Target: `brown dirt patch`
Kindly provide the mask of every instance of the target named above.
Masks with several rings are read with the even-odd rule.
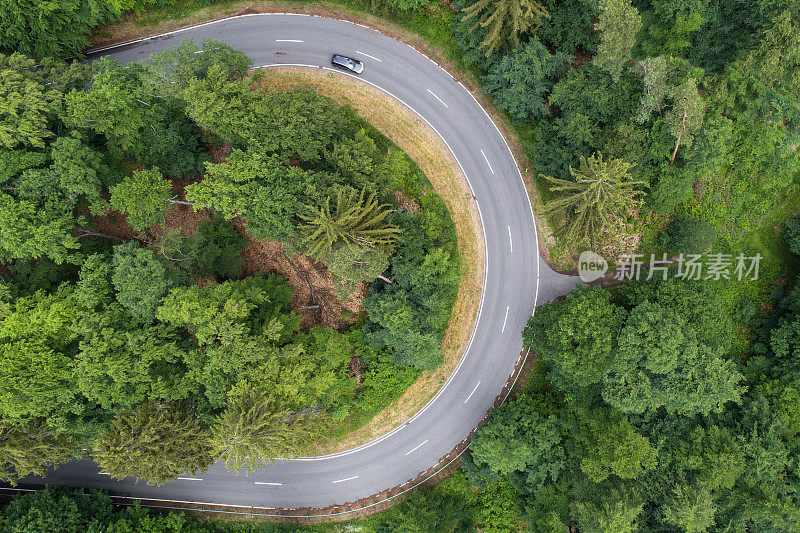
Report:
[[[369,285],[363,282],[345,301],[340,300],[334,291],[334,279],[324,264],[304,256],[295,256],[291,262],[286,258],[281,243],[256,239],[246,232],[243,220],[237,218],[233,220],[234,227],[249,240],[241,255],[243,263],[239,278],[253,275],[258,272],[274,272],[286,278],[289,285],[296,288],[290,306],[301,318],[301,325],[305,330],[318,324],[341,330],[345,329],[358,320],[363,311],[361,304],[368,291]],[[214,211],[202,209],[197,211],[190,205],[172,203],[164,215],[164,225],[152,227],[142,232],[137,232],[128,224],[124,215],[113,209],[106,215],[92,215],[93,231],[127,240],[137,239],[158,249],[165,229],[178,229],[183,237],[187,237],[195,233],[201,222],[211,220]],[[191,179],[172,179],[174,199],[185,200],[185,186],[202,178],[199,176]],[[230,151],[230,146],[224,145],[209,148],[215,162],[224,162]],[[194,279],[195,284],[203,285],[210,280]],[[313,286],[314,298],[310,295]]]
[[[351,108],[367,120],[410,156],[424,173],[448,206],[457,230],[462,278],[448,329],[443,340],[444,361],[436,371],[424,373],[402,396],[365,426],[344,437],[320,444],[314,452],[320,454],[345,450],[365,443],[384,434],[405,421],[429,401],[452,372],[465,349],[473,329],[478,310],[483,279],[483,241],[477,212],[466,182],[457,165],[439,138],[415,115],[401,104],[368,85],[346,76],[313,69],[288,67],[267,69],[263,74],[261,87],[281,90],[308,87]]]
[[[274,272],[286,278],[295,291],[291,303],[291,308],[301,316],[303,328],[320,325],[342,330],[354,323],[362,311],[361,303],[368,293],[369,283],[363,283],[344,301],[340,300],[335,293],[333,277],[323,263],[306,256],[295,256],[289,261],[284,253],[282,243],[255,239],[246,233],[242,219],[236,218],[233,225],[250,240],[242,252],[243,264],[242,276],[250,276],[259,271]],[[313,287],[314,295],[313,300],[309,283]]]

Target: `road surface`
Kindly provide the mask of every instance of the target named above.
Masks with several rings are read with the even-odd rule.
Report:
[[[533,213],[515,161],[501,134],[476,100],[451,75],[411,47],[371,29],[348,22],[312,16],[272,14],[237,17],[102,51],[106,55],[122,63],[140,60],[156,52],[175,47],[188,38],[199,44],[205,38],[223,41],[252,58],[257,66],[292,64],[329,68],[332,52],[360,59],[366,67],[359,78],[402,102],[438,133],[461,166],[478,204],[486,248],[486,269],[483,298],[473,338],[456,371],[426,408],[388,434],[361,447],[333,455],[282,462],[246,477],[227,472],[222,464],[214,464],[209,470],[157,487],[126,480],[113,480],[90,461],[74,462],[60,467],[45,478],[47,483],[109,490],[114,495],[192,502],[288,509],[342,505],[408,482],[431,467],[469,435],[483,417],[511,375],[521,352],[521,332],[535,305],[567,292],[576,285],[576,278],[556,274],[540,259]],[[38,479],[25,479],[20,486],[33,488],[43,482]]]

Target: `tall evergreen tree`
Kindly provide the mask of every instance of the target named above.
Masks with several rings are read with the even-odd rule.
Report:
[[[380,204],[373,193],[367,197],[364,188],[359,195],[353,188],[340,188],[337,192],[335,207],[331,208],[330,196],[326,198],[324,205],[320,207],[306,206],[307,213],[299,215],[305,223],[301,228],[304,237],[303,242],[309,255],[322,258],[328,255],[336,243],[352,244],[364,247],[391,247],[401,230],[386,220],[391,211],[386,204]]]
[[[639,207],[643,193],[640,188],[646,185],[643,181],[634,181],[630,175],[631,165],[620,159],[605,160],[599,152],[587,158],[582,157],[578,169],[570,168],[574,181],[546,176],[543,177],[553,184],[550,189],[553,193],[562,193],[545,206],[546,212],[561,215],[566,219],[566,223],[559,230],[567,242],[575,244],[588,239],[592,243],[605,231],[626,218]]]
[[[292,415],[258,392],[249,391],[230,400],[226,409],[217,419],[213,429],[212,443],[215,455],[224,461],[228,470],[251,472],[262,468],[280,458],[289,458],[301,451],[320,436],[321,426],[317,416],[313,414]]]
[[[114,478],[134,477],[145,481],[149,484],[160,485],[173,480],[183,473],[192,473],[204,470],[213,462],[207,429],[202,426],[188,403],[184,402],[161,403],[148,402],[128,411],[119,413],[106,433],[102,436],[92,454],[95,461]]]
[[[478,0],[463,10],[465,14],[463,20],[478,18],[477,22],[473,26],[473,31],[479,27],[488,29],[488,33],[479,46],[484,49],[487,57],[499,48],[516,48],[520,42],[520,36],[530,31],[535,32],[542,23],[542,19],[551,17],[544,6],[535,0]]]
[[[0,480],[15,485],[17,480],[28,475],[45,476],[48,467],[55,467],[68,461],[77,455],[78,451],[73,447],[68,438],[59,435],[51,428],[41,421],[33,420],[23,423],[12,423],[6,420],[0,420]]]
[[[601,41],[598,52],[593,61],[599,66],[610,73],[614,80],[618,81],[625,66],[631,59],[631,52],[636,41],[636,35],[642,27],[641,18],[637,9],[632,6],[629,0],[603,0],[598,29],[601,33]]]

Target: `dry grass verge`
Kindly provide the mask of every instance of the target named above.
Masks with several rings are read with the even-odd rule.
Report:
[[[456,163],[441,140],[415,115],[403,105],[374,88],[344,75],[300,67],[267,68],[262,82],[263,86],[285,91],[304,86],[349,107],[368,121],[407,154],[419,166],[448,207],[456,227],[462,277],[448,328],[442,344],[444,361],[434,372],[424,372],[406,392],[365,426],[341,438],[322,443],[313,451],[317,454],[332,453],[356,447],[384,434],[407,420],[431,399],[454,369],[467,346],[473,330],[480,301],[484,268],[484,252],[482,235],[475,203],[468,196],[468,186]]]

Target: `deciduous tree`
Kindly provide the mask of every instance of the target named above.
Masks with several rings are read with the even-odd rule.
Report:
[[[543,416],[537,412],[533,401],[524,396],[514,402],[508,404],[494,412],[489,422],[477,429],[472,438],[471,448],[473,463],[495,475],[514,475],[523,482],[529,492],[534,493],[546,484],[558,481],[560,473],[567,465],[562,439],[560,423],[555,415]]]
[[[155,317],[157,307],[162,297],[166,295],[170,288],[176,285],[177,279],[176,275],[168,270],[158,256],[150,249],[141,247],[138,243],[132,241],[128,243],[117,245],[114,251],[112,280],[117,293],[116,299],[127,308],[130,313],[147,324],[151,323]]]
[[[126,215],[128,223],[137,231],[142,231],[150,227],[161,223],[167,207],[166,200],[172,195],[172,185],[170,181],[164,178],[158,169],[136,171],[130,176],[111,188],[110,202],[113,207]]]
[[[674,163],[679,146],[691,146],[695,135],[701,128],[705,111],[705,104],[699,93],[695,80],[690,78],[685,82],[672,90],[673,105],[665,115],[665,120],[669,126],[671,134],[677,139],[670,161],[670,165]]]
[[[314,174],[296,167],[286,167],[280,158],[257,151],[244,152],[235,149],[223,164],[207,164],[207,176],[202,181],[186,186],[186,199],[194,203],[194,209],[211,208],[222,217],[229,220],[240,215],[245,221],[249,232],[257,238],[285,241],[296,234],[294,218],[302,208],[302,200],[307,190],[313,188]]]
[[[600,382],[611,362],[616,345],[616,338],[627,314],[625,309],[612,303],[608,292],[595,288],[578,288],[569,293],[564,300],[543,304],[530,319],[523,333],[524,344],[550,368],[552,381],[563,390],[577,389]]]

